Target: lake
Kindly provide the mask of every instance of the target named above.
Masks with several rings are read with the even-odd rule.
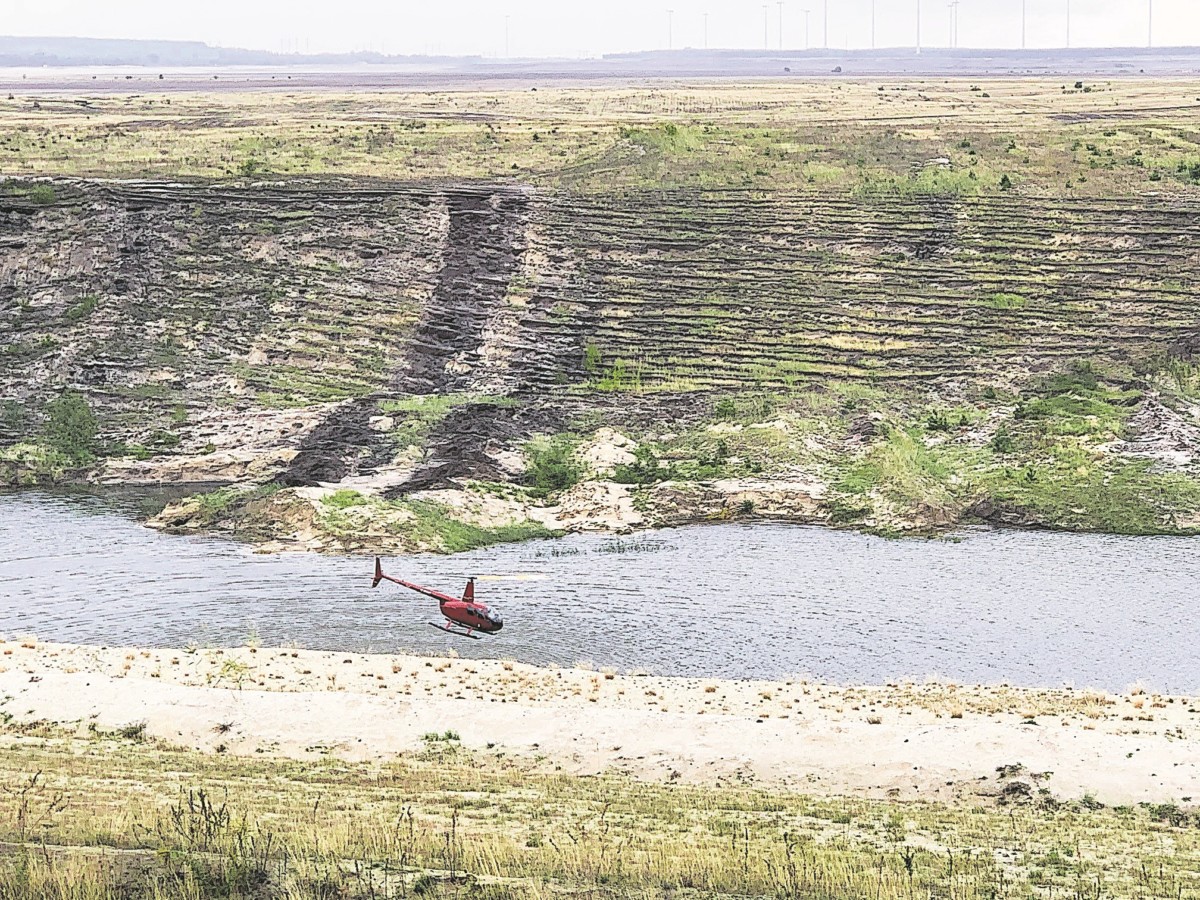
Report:
[[[135,520],[145,495],[20,492],[0,495],[0,633],[64,642],[157,646],[264,644],[345,650],[500,657],[540,664],[605,666],[695,677],[774,678],[801,675],[834,682],[869,683],[934,676],[964,682],[1122,689],[1139,680],[1154,690],[1200,693],[1200,541],[1193,538],[1140,538],[979,529],[938,540],[892,540],[843,531],[772,524],[695,526],[628,537],[585,535],[494,548],[448,557],[386,558],[386,572],[457,595],[470,575],[479,576],[476,596],[505,616],[500,634],[476,641],[446,635],[427,624],[440,621],[434,601],[387,583],[371,590],[372,558],[301,554],[259,555],[235,541],[156,534]]]

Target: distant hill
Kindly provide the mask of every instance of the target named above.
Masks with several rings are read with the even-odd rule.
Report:
[[[137,66],[199,66],[348,64],[353,63],[412,63],[433,64],[451,62],[458,64],[469,63],[474,57],[390,56],[373,52],[337,54],[283,54],[268,51],[215,47],[196,41],[103,39],[60,37],[0,37],[0,66],[83,66],[106,65]]]

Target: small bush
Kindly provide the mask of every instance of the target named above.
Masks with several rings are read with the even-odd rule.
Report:
[[[122,738],[135,741],[144,741],[147,722],[135,722],[120,727],[115,730],[115,734]]]
[[[1001,427],[995,434],[991,440],[989,446],[995,453],[1002,454],[1008,454],[1013,452],[1016,446],[1015,441],[1008,429]]]
[[[588,373],[595,374],[599,372],[602,364],[602,357],[599,349],[597,345],[593,343],[589,343],[585,348],[584,357],[584,368]]]
[[[663,466],[654,450],[647,444],[641,444],[634,452],[635,459],[633,463],[618,465],[614,471],[613,480],[619,483],[643,485],[669,480],[673,477],[673,473],[669,466]]]
[[[98,305],[99,299],[96,295],[88,295],[81,298],[64,312],[63,318],[68,322],[75,323],[88,318]]]
[[[531,441],[526,450],[528,465],[525,479],[533,494],[543,497],[570,488],[582,478],[582,471],[575,458],[575,441],[565,436]]]
[[[926,426],[929,430],[934,431],[947,432],[951,430],[952,426],[948,416],[944,411],[934,411],[929,413],[926,419]]]
[[[75,463],[81,465],[89,463],[95,458],[97,430],[97,420],[85,398],[77,392],[67,392],[47,406],[47,420],[44,430],[47,443]]]

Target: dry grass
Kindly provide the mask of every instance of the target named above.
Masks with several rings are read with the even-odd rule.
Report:
[[[392,897],[419,890],[456,896],[539,897],[584,890],[594,896],[650,897],[676,891],[699,895],[906,898],[917,896],[987,897],[1068,895],[1101,884],[1104,896],[1195,897],[1200,888],[1200,832],[1191,814],[1174,808],[1106,810],[1091,802],[1066,808],[1046,799],[1005,809],[971,800],[960,805],[814,798],[741,786],[710,788],[652,785],[612,777],[588,778],[535,774],[498,754],[469,755],[450,737],[424,755],[385,765],[328,760],[316,763],[209,756],[106,736],[69,737],[52,729],[28,729],[39,737],[10,733],[0,760],[0,816],[9,850],[0,866],[0,896],[116,898],[123,886],[136,885],[141,897]],[[31,783],[30,772],[50,773]]]
[[[940,82],[905,81],[687,84],[665,88],[545,88],[537,93],[508,90],[397,92],[374,94],[229,92],[91,96],[84,112],[67,97],[0,96],[0,112],[8,127],[0,142],[8,175],[263,177],[341,174],[400,179],[499,178],[599,191],[638,186],[751,187],[988,193],[1008,174],[1018,188],[1091,197],[1181,187],[1176,171],[1200,152],[1195,140],[1200,86],[1184,80],[1109,81],[1084,94],[1057,80],[1000,79],[983,90],[973,81],[951,79]],[[950,159],[949,168],[926,167],[932,159]]]

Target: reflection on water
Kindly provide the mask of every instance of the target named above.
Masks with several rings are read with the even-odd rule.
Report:
[[[691,676],[774,677],[803,673],[823,680],[869,682],[934,675],[961,681],[1122,688],[1139,678],[1155,689],[1200,692],[1200,645],[1195,624],[1200,542],[1184,538],[1143,538],[994,531],[969,532],[956,541],[895,541],[816,528],[723,525],[677,529],[634,540],[587,536],[501,547],[450,557],[397,558],[387,562],[388,573],[456,593],[469,575],[480,575],[479,596],[505,616],[505,631],[480,641],[458,640],[426,626],[437,618],[434,602],[387,584],[372,591],[370,559],[295,554],[257,555],[235,542],[158,535],[128,518],[134,499],[26,493],[0,496],[0,632],[58,641],[144,645],[236,644],[255,634],[263,643],[350,650],[442,652],[451,647],[464,656],[497,656],[544,664],[592,664]]]

